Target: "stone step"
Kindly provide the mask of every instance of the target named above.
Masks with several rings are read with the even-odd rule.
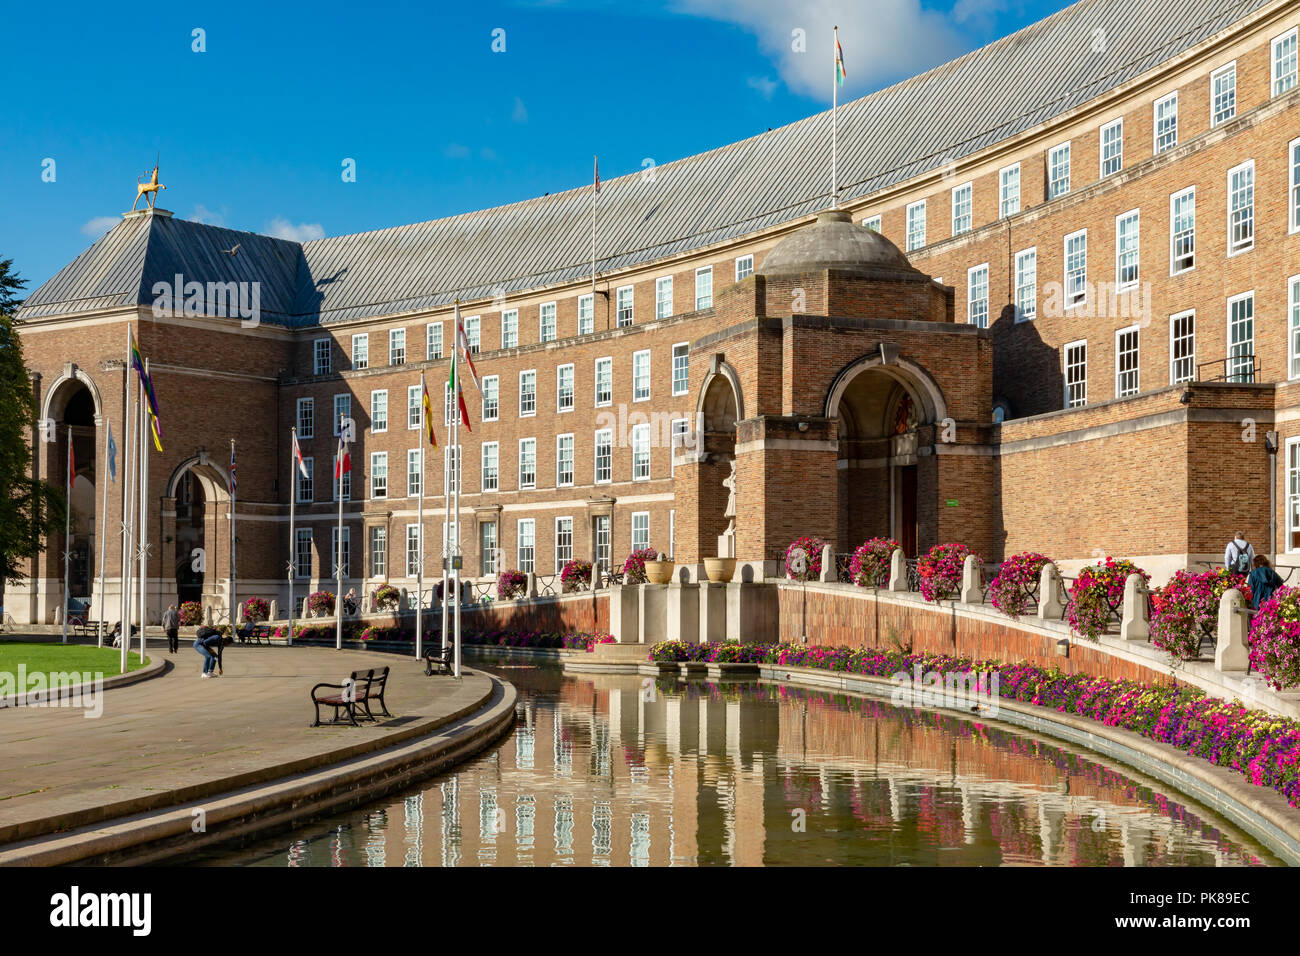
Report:
[[[613,660],[626,661],[630,660],[645,661],[649,653],[649,645],[638,643],[605,643],[597,646],[593,656],[603,660]]]

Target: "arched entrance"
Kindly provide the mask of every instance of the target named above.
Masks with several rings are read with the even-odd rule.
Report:
[[[228,583],[229,563],[229,499],[227,474],[208,460],[205,453],[179,463],[167,482],[164,512],[164,538],[171,543],[171,552],[167,556],[174,575],[177,602],[195,601],[216,607],[226,606],[223,580]]]
[[[58,582],[58,593],[48,594],[46,620],[65,595],[92,608],[97,584],[98,550],[104,522],[98,512],[100,494],[97,429],[100,420],[97,390],[83,371],[71,365],[45,395],[41,425],[46,442],[45,479],[60,489],[67,489],[70,454],[72,458],[74,479],[69,500],[71,533],[46,552],[48,579]],[[67,581],[63,579],[67,552]]]
[[[930,545],[937,530],[935,456],[920,453],[933,442],[933,426],[947,417],[943,395],[924,369],[892,355],[887,363],[881,356],[864,359],[846,368],[835,380],[828,395],[826,416],[837,421],[838,453],[839,551],[850,551],[870,537],[885,536],[896,538],[909,558]]]

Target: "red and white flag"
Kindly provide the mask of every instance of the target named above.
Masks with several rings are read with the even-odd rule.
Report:
[[[481,385],[472,358],[470,346],[457,303],[455,307],[455,320],[457,331],[457,346],[468,367],[476,388],[481,392]]]
[[[345,429],[341,428],[340,432],[338,448],[336,456],[334,480],[339,480],[343,474],[349,473],[351,469],[350,455],[348,449]]]
[[[298,469],[303,478],[309,478],[310,476],[307,470],[297,437],[296,430],[292,431],[293,445],[293,451],[297,464]]]

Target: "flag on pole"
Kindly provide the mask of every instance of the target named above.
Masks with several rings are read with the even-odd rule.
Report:
[[[598,166],[598,156],[594,156],[594,189],[596,194],[598,194],[600,189],[600,184]]]
[[[161,434],[158,405],[151,377],[146,369],[144,359],[139,350],[138,346],[130,329],[128,329],[131,365],[137,371],[143,391],[146,397],[149,411],[151,436],[158,451],[162,453]]]
[[[842,86],[846,77],[846,72],[844,66],[842,48],[838,40],[838,33],[836,28],[834,34],[835,41],[836,73],[836,81],[838,85]]]
[[[116,468],[117,446],[109,423],[107,437],[107,451],[109,460],[108,465],[111,480],[115,483],[116,479]]]
[[[297,464],[298,470],[304,479],[310,477],[305,464],[304,458],[301,451],[295,430],[292,434],[293,444],[293,451]]]
[[[460,410],[462,422],[468,431],[472,431],[466,406],[457,373],[457,357],[458,349],[453,349],[448,387],[449,393],[455,395]]]
[[[336,455],[334,477],[337,482],[344,474],[350,473],[351,468],[350,455],[348,451],[346,437],[346,433],[341,427],[340,432],[338,449]]]
[[[468,367],[476,388],[481,392],[481,387],[473,361],[467,335],[459,311],[458,302],[455,307],[455,318],[457,329],[457,345]]]
[[[430,397],[424,377],[422,372],[421,379],[422,405],[425,424],[430,445],[435,449],[438,447],[435,434],[433,420],[433,409]]]

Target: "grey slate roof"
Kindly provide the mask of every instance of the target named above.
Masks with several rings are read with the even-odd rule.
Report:
[[[549,196],[412,225],[296,243],[157,216],[122,222],[31,296],[20,314],[26,318],[150,301],[152,283],[180,273],[200,280],[261,279],[264,320],[300,325],[368,318],[446,306],[456,297],[470,300],[584,278],[590,271],[590,187],[586,186]],[[930,71],[839,107],[841,202],[856,200],[981,150],[1094,99],[1223,30],[1274,0],[1082,0],[1056,14]],[[653,183],[636,173],[601,182],[597,269],[602,272],[642,264],[800,219],[827,207],[829,195],[829,111],[757,136],[657,167]],[[234,259],[216,251],[245,243]]]

